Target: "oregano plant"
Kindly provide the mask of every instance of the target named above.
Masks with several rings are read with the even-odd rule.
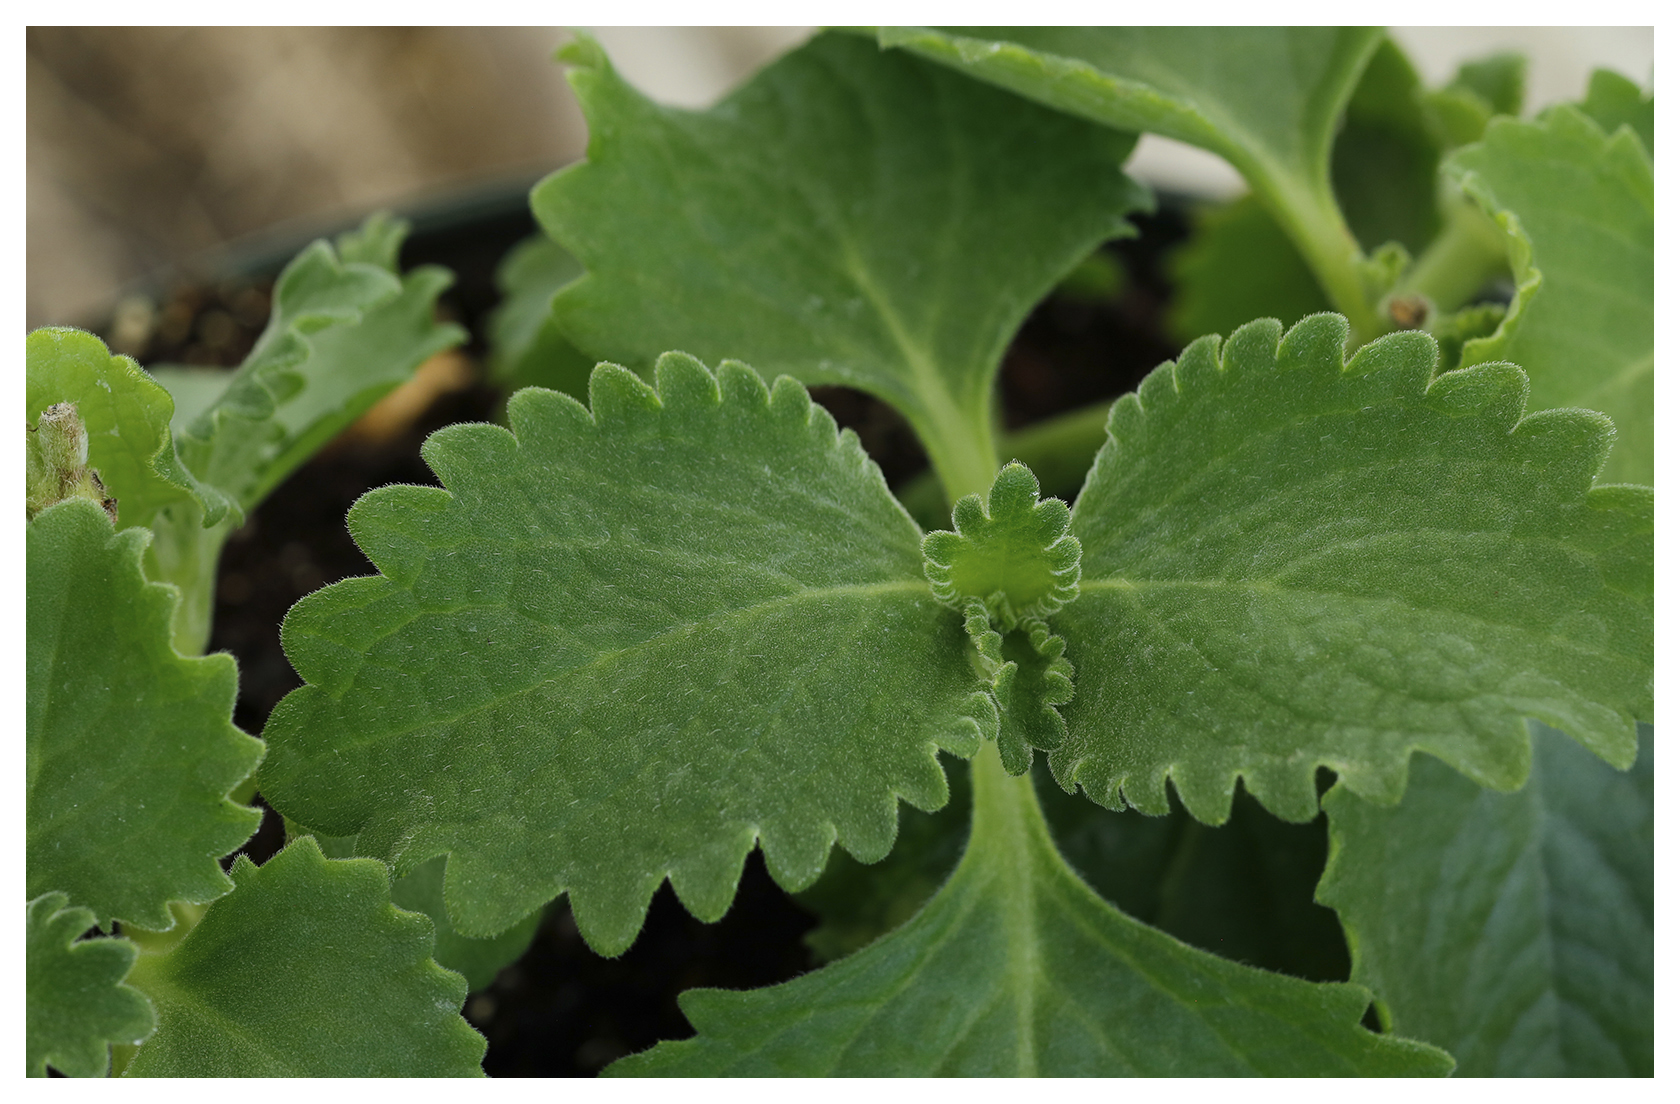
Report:
[[[611,1075],[1650,1075],[1652,1071],[1653,277],[1652,97],[1602,72],[1576,102],[1524,116],[1522,59],[1500,54],[1431,89],[1378,29],[898,29],[819,33],[703,112],[663,107],[634,90],[586,34],[561,51],[591,130],[588,154],[531,191],[539,234],[504,261],[488,367],[512,391],[501,424],[448,425],[421,449],[439,485],[371,488],[346,521],[376,574],[339,580],[298,601],[277,631],[301,680],[254,738],[233,725],[234,659],[204,652],[222,543],[280,482],[428,357],[465,339],[433,312],[449,274],[397,265],[405,225],[382,217],[300,254],[277,281],[271,322],[242,366],[217,384],[113,355],[90,333],[48,328],[28,337],[28,1058],[31,1075],[395,1075],[476,1074],[486,1045],[459,1010],[524,950],[559,898],[592,951],[613,958],[634,944],[662,884],[701,922],[729,913],[751,851],[818,922],[810,971],[760,990],[690,989],[679,1002],[692,1030],[609,1065]],[[1139,133],[1163,134],[1224,156],[1249,182],[1249,196],[1202,213],[1174,266],[1177,352],[1126,395],[1005,433],[997,380],[1007,348],[1046,297],[1104,284],[1106,244],[1133,236],[1160,200],[1123,171]],[[895,485],[809,387],[859,390],[900,414],[929,460],[926,475]],[[284,819],[288,844],[259,865],[242,855],[260,795]]]

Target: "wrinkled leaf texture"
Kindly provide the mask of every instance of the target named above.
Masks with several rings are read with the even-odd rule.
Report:
[[[1204,337],[1114,405],[1106,443],[1074,509],[1072,530],[1083,546],[1081,599],[1054,616],[1079,675],[1065,739],[1048,759],[1059,781],[1105,804],[1167,812],[1166,778],[1197,818],[1223,822],[1237,776],[1275,814],[1301,822],[1316,815],[1315,768],[1327,764],[1361,797],[1391,803],[1400,797],[1411,750],[1427,750],[1484,785],[1510,791],[1527,777],[1531,750],[1524,716],[1552,722],[1617,767],[1635,758],[1634,720],[1650,718],[1652,686],[1652,497],[1648,488],[1590,487],[1610,442],[1609,420],[1590,411],[1554,410],[1524,416],[1525,377],[1513,364],[1489,364],[1432,378],[1436,349],[1424,333],[1390,334],[1343,363],[1347,324],[1336,315],[1316,315],[1283,334],[1275,320],[1250,323],[1224,343]]]
[[[653,892],[665,878],[695,916],[715,920],[729,906],[746,852],[758,842],[774,877],[791,890],[811,883],[835,840],[866,861],[885,855],[894,837],[897,797],[933,809],[948,798],[936,748],[966,756],[997,729],[996,709],[969,663],[961,618],[936,602],[921,574],[920,533],[856,442],[790,378],[769,389],[751,368],[726,362],[715,375],[692,358],[672,353],[658,361],[655,390],[621,367],[598,366],[590,383],[591,409],[556,393],[528,388],[510,400],[507,429],[463,424],[433,434],[422,452],[445,488],[387,487],[365,496],[350,512],[350,530],[383,575],[345,581],[304,598],[287,617],[282,642],[306,684],[271,714],[261,792],[287,816],[329,835],[359,834],[358,850],[396,863],[399,874],[447,851],[444,897],[458,932],[493,936],[565,890],[582,933],[596,950],[615,955],[633,940]]]

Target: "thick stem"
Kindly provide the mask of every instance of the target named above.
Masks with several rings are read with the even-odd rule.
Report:
[[[1017,1076],[1037,1076],[1036,1017],[1034,998],[1042,977],[1038,928],[1039,892],[1046,861],[1061,864],[1035,793],[1030,772],[1013,778],[1004,770],[995,741],[987,741],[972,761],[973,797],[972,825],[968,847],[952,880],[970,876],[989,886],[988,893],[1008,915],[1007,928],[1018,935],[1010,941],[1007,966],[1017,1022],[1015,1063]]]
[[[939,404],[928,403],[928,414],[912,420],[950,504],[971,493],[987,494],[998,470],[989,403],[974,404],[980,409],[964,411],[947,400]]]
[[[1300,251],[1335,310],[1347,317],[1351,328],[1351,341],[1354,346],[1363,345],[1389,329],[1368,296],[1362,265],[1365,257],[1328,188],[1310,190],[1290,186],[1281,175],[1258,170],[1246,174],[1256,192]]]
[[[1077,494],[1106,435],[1106,422],[1114,400],[1107,399],[1066,412],[997,438],[995,462],[999,465],[1015,459],[1029,466],[1039,480],[1043,494],[1072,500]],[[947,516],[952,503],[944,498],[944,489],[935,471],[925,472],[900,489],[898,496],[912,515],[925,521],[944,510]]]
[[[1505,236],[1498,226],[1473,204],[1461,199],[1448,205],[1446,223],[1441,232],[1422,254],[1396,287],[1395,294],[1419,295],[1429,299],[1438,312],[1445,313],[1459,309],[1491,280],[1506,269],[1508,258]]]
[[[176,651],[188,656],[202,655],[208,643],[215,602],[216,578],[220,552],[231,531],[231,522],[224,522],[208,529],[204,528],[199,510],[189,506],[176,506],[153,522],[154,538],[147,552],[147,575],[153,580],[176,585],[180,595],[172,624],[172,641]]]

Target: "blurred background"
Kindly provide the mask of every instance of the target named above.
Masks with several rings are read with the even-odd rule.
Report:
[[[27,31],[27,324],[84,324],[108,314],[125,289],[166,279],[185,266],[216,264],[217,251],[299,239],[381,205],[411,210],[464,194],[515,193],[541,173],[583,155],[584,122],[552,52],[569,36],[559,28],[36,28]],[[1466,59],[1513,47],[1531,56],[1528,110],[1580,95],[1592,67],[1609,66],[1649,86],[1653,45],[1651,28],[1401,28],[1395,32],[1430,83],[1441,83]],[[595,28],[595,32],[626,77],[659,101],[703,107],[762,64],[807,37],[810,28]],[[1235,175],[1216,158],[1164,140],[1145,139],[1132,170],[1159,187],[1218,196],[1241,190]]]

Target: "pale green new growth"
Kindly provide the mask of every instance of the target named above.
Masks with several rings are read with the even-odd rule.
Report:
[[[306,598],[287,617],[282,642],[308,685],[287,697],[270,717],[262,793],[291,818],[333,835],[360,833],[358,848],[408,869],[448,851],[444,895],[457,931],[495,935],[565,889],[584,937],[606,954],[629,946],[653,892],[665,878],[695,915],[712,920],[728,908],[745,854],[757,841],[778,881],[795,890],[816,878],[834,841],[870,861],[892,846],[897,797],[934,809],[948,796],[935,748],[966,756],[997,729],[996,710],[971,669],[960,619],[935,602],[921,573],[920,534],[857,443],[790,378],[769,389],[752,369],[728,362],[716,374],[676,353],[658,361],[657,392],[620,367],[599,366],[591,380],[592,411],[563,395],[528,388],[509,402],[511,432],[490,426],[455,426],[433,435],[423,452],[446,488],[389,487],[365,496],[350,513],[351,531],[384,576],[348,580]]]
[[[1098,802],[1165,813],[1168,776],[1191,813],[1212,824],[1224,820],[1237,776],[1269,809],[1293,821],[1316,813],[1315,768],[1327,764],[1360,796],[1389,803],[1400,797],[1411,750],[1426,749],[1485,785],[1512,790],[1529,772],[1528,716],[1549,721],[1619,767],[1635,758],[1634,718],[1650,718],[1652,686],[1652,496],[1646,488],[1590,487],[1610,441],[1608,419],[1585,411],[1547,411],[1523,417],[1524,377],[1515,365],[1486,364],[1431,379],[1436,350],[1423,333],[1389,335],[1343,365],[1346,323],[1322,314],[1283,334],[1272,320],[1246,325],[1224,343],[1202,338],[1114,405],[1106,444],[1074,509],[1072,528],[1083,546],[1081,598],[1055,616],[1079,672],[1079,693],[1064,711],[1070,732],[1049,760],[1064,788],[1079,783]]]
[[[1067,534],[1070,514],[1066,503],[1054,498],[1039,501],[1037,480],[1026,466],[1012,462],[999,472],[984,503],[978,493],[963,497],[953,508],[952,519],[957,531],[934,531],[922,539],[925,573],[936,597],[957,609],[966,608],[969,599],[981,599],[991,620],[1006,632],[1027,619],[1042,619],[1079,596],[1079,540]]]
[[[1536,726],[1534,770],[1517,794],[1492,794],[1427,758],[1415,764],[1403,803],[1393,808],[1377,808],[1337,788],[1326,797],[1334,850],[1318,895],[1341,913],[1354,955],[1353,979],[1375,990],[1388,1028],[1448,1048],[1458,1059],[1460,1076],[1651,1076],[1653,1069],[1653,775],[1650,731],[1633,770],[1622,773],[1593,758],[1556,731]]]
[[[179,462],[169,428],[174,406],[168,393],[127,357],[113,356],[97,336],[69,328],[42,328],[28,334],[26,362],[27,420],[33,426],[49,406],[72,402],[87,434],[86,465],[97,471],[107,494],[116,500],[122,527],[148,524],[162,507],[193,500],[211,517],[219,517],[227,505],[224,495],[199,483]]]
[[[964,612],[964,623],[990,676],[1001,719],[999,746],[1003,762],[1012,775],[1024,772],[1031,765],[1031,748],[1051,749],[1059,745],[1065,726],[1055,707],[1072,700],[1072,665],[1063,657],[1064,643],[1051,633],[1043,619],[1079,596],[1079,542],[1067,533],[1070,511],[1060,499],[1039,500],[1037,479],[1026,466],[1014,461],[1000,470],[984,502],[977,493],[960,498],[951,513],[956,531],[934,531],[923,538],[924,571],[936,598]]]
[[[467,988],[460,976],[443,970],[432,959],[432,927],[426,918],[391,905],[386,869],[372,860],[326,860],[312,838],[297,840],[259,869],[242,855],[232,866],[234,891],[211,905],[195,928],[168,954],[141,954],[130,979],[157,1007],[157,1032],[139,1048],[125,1076],[355,1076],[370,1077],[477,1076],[486,1042],[458,1015]]]
[[[45,1077],[48,1066],[71,1077],[100,1077],[108,1073],[111,1043],[137,1043],[154,1029],[153,1009],[143,994],[122,983],[134,961],[137,948],[125,939],[77,939],[94,924],[94,914],[88,909],[67,907],[68,899],[64,893],[47,893],[29,902],[27,913],[27,1044],[27,1075]]]
[[[699,113],[657,106],[628,86],[587,38],[568,48],[572,80],[591,126],[588,160],[557,173],[533,191],[533,208],[544,229],[581,260],[589,273],[560,291],[554,307],[563,333],[588,352],[641,369],[666,349],[681,348],[711,362],[737,356],[768,374],[861,388],[898,407],[916,427],[937,471],[967,489],[988,485],[997,467],[989,443],[993,382],[1007,344],[1034,305],[1101,242],[1133,233],[1124,216],[1149,204],[1148,194],[1118,171],[1135,139],[1043,108],[866,41],[825,34],[767,67],[711,110]]]
[[[1481,143],[1458,152],[1445,169],[1505,229],[1517,290],[1504,323],[1492,336],[1465,344],[1463,365],[1506,359],[1522,365],[1531,380],[1530,407],[1585,407],[1611,415],[1618,433],[1601,481],[1649,484],[1653,480],[1654,222],[1654,177],[1649,153],[1630,129],[1608,135],[1573,106],[1559,105],[1534,121],[1494,120]]]
[[[988,751],[975,760],[975,820],[969,846],[952,878],[908,924],[850,957],[784,984],[749,992],[690,990],[679,1001],[699,1036],[622,1060],[609,1069],[614,1074],[684,1076],[906,1076],[1441,1075],[1452,1069],[1450,1057],[1422,1044],[1373,1034],[1358,1024],[1370,995],[1355,985],[1310,983],[1235,964],[1181,943],[1116,911],[1076,877],[1057,853],[1025,778],[1008,778]]]
[[[97,472],[88,465],[88,436],[72,402],[49,405],[28,429],[26,457],[27,517],[31,520],[45,507],[69,498],[84,498],[100,504],[115,521],[117,513],[115,500],[108,496]]]
[[[237,671],[231,655],[185,658],[171,647],[168,624],[176,600],[172,588],[144,581],[140,559],[150,533],[139,528],[113,532],[111,521],[96,503],[76,498],[47,508],[28,527],[27,709],[27,885],[30,896],[61,890],[107,925],[114,918],[161,931],[171,926],[168,901],[204,902],[218,897],[231,886],[215,861],[252,835],[261,814],[228,800],[228,793],[256,768],[263,746],[232,726]]]

